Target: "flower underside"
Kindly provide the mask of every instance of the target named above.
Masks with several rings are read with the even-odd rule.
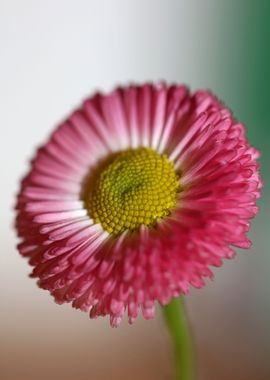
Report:
[[[148,227],[154,227],[159,219],[166,217],[176,205],[177,197],[180,188],[179,177],[175,171],[173,165],[168,159],[166,155],[161,155],[152,149],[140,147],[136,149],[130,149],[122,151],[114,155],[102,168],[92,181],[92,185],[88,187],[85,196],[85,203],[88,210],[89,214],[95,223],[100,223],[104,229],[111,234],[118,235],[127,230],[133,231],[139,229],[142,224]]]

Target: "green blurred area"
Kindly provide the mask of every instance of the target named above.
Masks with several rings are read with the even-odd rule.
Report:
[[[270,151],[269,147],[270,135],[270,7],[270,1],[264,0],[242,0],[234,1],[230,0],[222,3],[222,13],[219,17],[219,30],[217,30],[217,36],[219,48],[216,58],[216,68],[215,72],[217,88],[215,90],[218,95],[233,111],[236,118],[245,124],[250,143],[260,150],[261,154],[260,162],[262,179],[264,184],[261,198],[258,203],[261,211],[255,218],[249,235],[253,242],[253,252],[248,257],[250,267],[254,269],[251,279],[256,285],[252,297],[259,305],[254,304],[253,308],[262,323],[261,328],[267,338],[267,347],[270,343],[270,330],[268,324],[270,313],[269,293],[270,285],[270,251],[269,230],[270,198]]]
[[[219,96],[229,105],[237,118],[245,123],[251,143],[257,147],[262,153],[261,161],[263,178],[265,183],[265,196],[267,196],[269,181],[270,155],[269,145],[270,129],[270,98],[269,94],[270,84],[270,1],[264,0],[254,1],[256,0],[245,0],[231,1],[224,2],[220,28],[220,45],[219,54],[217,60],[217,79]]]
[[[256,313],[262,323],[261,327],[267,340],[267,347],[270,343],[270,330],[268,324],[270,313],[269,293],[270,285],[270,257],[269,252],[270,248],[269,235],[270,193],[270,151],[269,147],[270,135],[270,6],[269,0],[236,0],[222,1],[222,12],[219,17],[219,29],[217,35],[219,49],[216,58],[216,68],[215,73],[217,86],[216,91],[218,95],[232,110],[237,119],[245,124],[250,143],[262,152],[260,161],[263,184],[262,197],[259,201],[260,212],[255,218],[249,235],[253,242],[253,252],[248,258],[250,267],[254,269],[253,276],[256,287],[253,296],[259,305]]]
[[[221,278],[221,274],[217,272],[215,285],[213,287],[213,295],[209,296],[211,312],[213,313],[213,300],[221,305],[225,304],[228,296],[229,300],[220,321],[220,325],[213,334],[213,346],[208,365],[202,365],[205,372],[205,379],[270,380],[269,354],[270,350],[270,330],[269,326],[270,310],[269,294],[270,290],[270,242],[269,238],[270,192],[270,76],[270,0],[238,0],[216,1],[212,0],[211,4],[212,8],[208,18],[217,17],[215,31],[215,46],[210,46],[213,41],[209,41],[208,49],[215,63],[211,63],[213,70],[212,77],[213,81],[212,90],[233,112],[236,118],[246,126],[249,143],[261,152],[260,164],[263,183],[262,196],[258,203],[260,211],[251,224],[249,236],[253,243],[253,247],[250,251],[238,250],[239,254],[232,265],[228,265],[223,273],[224,281],[220,289],[216,290],[217,283]],[[220,341],[220,349],[215,358],[215,351],[219,337],[223,337]],[[220,358],[221,353],[227,353],[226,360]],[[201,354],[207,360],[204,345]],[[223,334],[217,335],[221,330],[227,331]],[[226,350],[226,336],[228,336],[227,351]],[[206,290],[210,295],[211,287]],[[208,330],[213,328],[213,321]],[[205,341],[210,338],[206,336]],[[208,317],[212,317],[210,312]]]

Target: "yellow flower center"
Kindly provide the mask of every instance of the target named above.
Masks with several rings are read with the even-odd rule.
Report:
[[[172,164],[168,159],[166,155],[161,155],[149,148],[139,148],[135,149],[130,149],[117,153],[112,161],[104,167],[95,180],[90,191],[86,192],[85,203],[90,216],[96,223],[100,223],[105,230],[114,235],[118,235],[127,230],[135,231],[142,225],[150,227],[155,226],[158,219],[163,218],[169,215],[172,209],[176,206],[177,196],[180,186],[179,181],[179,177],[176,173]]]

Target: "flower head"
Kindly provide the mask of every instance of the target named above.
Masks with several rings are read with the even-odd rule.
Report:
[[[39,286],[50,291],[58,303],[71,302],[73,306],[89,312],[91,319],[100,315],[109,315],[112,326],[119,325],[126,309],[131,324],[141,310],[145,318],[153,318],[156,300],[164,306],[174,297],[187,293],[191,285],[199,288],[204,285],[204,278],[213,277],[209,266],[220,266],[223,259],[234,257],[233,247],[249,248],[250,242],[246,236],[249,226],[249,221],[257,212],[256,201],[260,193],[261,183],[258,172],[258,152],[248,144],[243,125],[236,122],[229,111],[208,91],[198,91],[191,95],[186,86],[171,86],[161,83],[156,85],[131,86],[117,89],[108,95],[97,94],[90,98],[54,131],[47,143],[38,150],[30,171],[23,181],[17,202],[17,231],[22,240],[19,246],[20,254],[29,257],[30,264],[34,266],[32,276],[37,277]]]

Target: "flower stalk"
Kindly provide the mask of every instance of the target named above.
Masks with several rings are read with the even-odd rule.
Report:
[[[164,315],[170,334],[172,338],[174,347],[175,363],[176,366],[175,371],[175,380],[195,380],[194,368],[193,351],[191,335],[190,328],[186,315],[184,302],[182,298],[174,298],[169,304],[163,307],[163,311]]]

